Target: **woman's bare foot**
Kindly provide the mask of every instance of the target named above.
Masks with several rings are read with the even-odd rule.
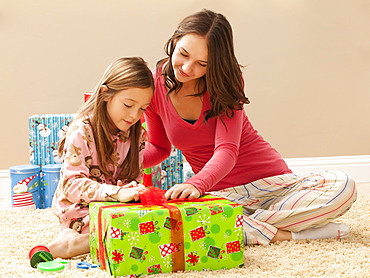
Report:
[[[63,230],[55,240],[45,246],[49,248],[49,249],[54,258],[63,258],[65,259],[84,254],[89,253],[89,234],[80,234],[74,230],[69,228]]]
[[[291,240],[292,238],[292,233],[290,231],[278,230],[277,231],[277,232],[274,237],[270,242],[271,243],[273,243],[277,241],[284,241]]]

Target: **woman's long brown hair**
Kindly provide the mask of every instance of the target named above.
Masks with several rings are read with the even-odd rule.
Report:
[[[96,86],[91,97],[80,109],[77,115],[76,119],[88,119],[93,131],[93,134],[98,154],[99,166],[104,175],[113,178],[112,173],[107,170],[107,165],[114,164],[112,157],[115,153],[115,147],[109,128],[111,121],[107,112],[107,104],[106,100],[113,96],[118,92],[131,88],[154,88],[154,84],[152,74],[145,61],[139,57],[125,57],[117,60],[110,65],[106,70],[102,78]],[[121,166],[122,171],[118,178],[128,182],[134,180],[140,175],[139,154],[139,142],[142,132],[141,122],[139,121],[129,128],[129,139],[131,143],[129,151]],[[59,153],[62,157],[64,153],[64,147],[66,138],[65,137],[60,141]],[[103,85],[107,87],[108,91],[100,90]]]
[[[241,68],[235,56],[234,52],[232,28],[226,18],[221,14],[216,13],[209,10],[203,9],[201,11],[188,16],[181,21],[172,36],[165,45],[165,51],[168,56],[157,63],[157,69],[163,66],[163,74],[165,77],[165,84],[169,89],[168,94],[173,92],[176,93],[181,89],[182,83],[176,80],[172,66],[171,58],[177,43],[183,36],[193,33],[202,36],[207,39],[208,52],[207,67],[206,74],[199,79],[194,96],[203,95],[207,90],[210,95],[211,105],[211,109],[205,112],[205,120],[215,117],[218,117],[224,113],[229,117],[233,117],[234,111],[243,109],[243,105],[250,102],[243,92],[244,85]]]

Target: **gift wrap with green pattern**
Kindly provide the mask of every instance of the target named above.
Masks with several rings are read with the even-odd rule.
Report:
[[[193,270],[200,271],[205,270],[228,269],[236,267],[242,267],[244,262],[243,223],[242,206],[222,198],[207,196],[195,200],[170,202],[159,205],[143,205],[136,203],[94,202],[90,204],[90,249],[93,262],[99,264],[101,268],[115,277],[139,277],[143,275]]]

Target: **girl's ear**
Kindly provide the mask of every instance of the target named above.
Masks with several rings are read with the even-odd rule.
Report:
[[[100,88],[100,93],[103,97],[105,102],[106,101],[110,98],[106,95],[106,91],[107,93],[109,89],[108,88],[106,85],[102,85]]]
[[[107,92],[108,91],[108,87],[106,85],[102,85],[100,88],[100,92],[103,93]]]

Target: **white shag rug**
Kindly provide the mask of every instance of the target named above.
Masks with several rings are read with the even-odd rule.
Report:
[[[351,232],[348,238],[340,240],[333,239],[280,242],[264,246],[259,245],[246,247],[244,252],[245,266],[239,269],[213,271],[173,273],[144,276],[150,278],[204,278],[225,277],[223,278],[242,277],[254,278],[259,277],[281,278],[290,277],[318,277],[322,278],[329,277],[370,277],[370,196],[360,196],[350,211],[337,220],[340,222],[345,222],[350,226]],[[102,278],[111,277],[99,269],[79,270],[72,264],[72,269],[51,275],[42,273],[30,267],[28,253],[33,246],[47,243],[56,237],[59,231],[58,221],[49,208],[43,210],[0,210],[1,231],[0,236],[0,277],[10,278],[15,277],[49,277],[60,278],[71,277],[75,278],[84,277],[97,277]],[[73,262],[84,260],[90,261],[89,255],[74,258]]]

